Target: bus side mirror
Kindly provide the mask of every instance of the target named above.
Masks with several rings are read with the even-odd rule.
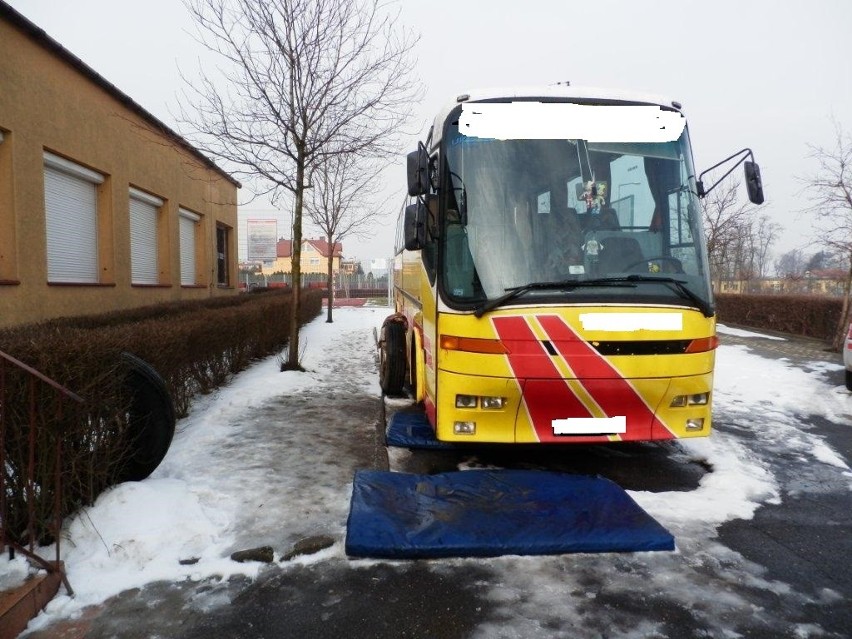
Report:
[[[753,204],[759,205],[764,202],[764,196],[759,166],[756,162],[746,161],[744,165],[746,185],[749,199]]]
[[[425,225],[427,209],[424,203],[418,201],[417,203],[406,206],[404,217],[404,238],[405,242],[404,246],[406,250],[421,250],[425,244]]]
[[[425,195],[429,189],[429,158],[425,147],[421,143],[416,151],[412,152],[407,155],[407,168],[408,194],[412,196]]]

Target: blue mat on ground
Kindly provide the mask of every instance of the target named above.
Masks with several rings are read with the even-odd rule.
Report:
[[[346,551],[349,556],[384,558],[421,558],[611,552],[674,550],[674,540],[671,534],[636,504],[620,486],[604,478],[528,470],[474,470],[431,475],[423,475],[378,471],[358,471],[355,476],[346,536]]]
[[[423,411],[414,412],[398,412],[391,415],[386,434],[386,441],[388,446],[421,449],[450,450],[456,447],[451,443],[438,441],[435,437],[434,431],[428,421]]]

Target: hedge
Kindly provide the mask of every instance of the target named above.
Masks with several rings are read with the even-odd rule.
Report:
[[[842,298],[821,296],[718,294],[716,298],[718,320],[722,322],[804,336],[829,341],[833,339],[839,323],[843,302]]]

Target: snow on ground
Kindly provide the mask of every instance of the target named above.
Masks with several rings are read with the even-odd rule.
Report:
[[[298,424],[273,422],[277,401],[304,397],[307,404],[313,393],[358,392],[378,398],[381,394],[375,370],[375,346],[373,331],[388,314],[388,308],[337,308],[332,325],[325,322],[325,313],[301,330],[304,372],[280,372],[277,355],[259,362],[235,377],[230,385],[194,402],[189,416],[179,421],[168,456],[151,477],[141,482],[121,484],[99,496],[95,504],[68,521],[61,548],[75,598],[60,593],[29,629],[38,629],[55,617],[77,615],[86,605],[97,604],[118,593],[157,580],[200,580],[216,575],[226,578],[239,573],[254,578],[263,564],[232,562],[229,557],[233,551],[268,544],[279,549],[304,534],[327,532],[342,535],[348,508],[352,470],[339,467],[333,459],[321,460],[306,454],[311,450],[310,437],[323,438],[323,433],[307,432]],[[298,522],[298,529],[287,528],[286,522]],[[355,370],[338,370],[347,364]],[[286,472],[276,472],[284,463]]]
[[[491,586],[491,595],[512,613],[499,623],[486,623],[478,629],[477,638],[550,637],[549,626],[563,630],[568,622],[580,635],[628,639],[668,636],[664,624],[642,616],[651,601],[665,599],[664,607],[702,620],[708,636],[741,637],[735,629],[757,625],[805,637],[822,636],[821,629],[807,624],[791,629],[779,621],[778,610],[754,604],[755,591],[786,598],[795,610],[814,601],[811,595],[793,592],[788,584],[765,579],[763,569],[717,541],[717,529],[731,519],[750,519],[761,504],[780,504],[781,487],[768,462],[745,439],[719,429],[708,438],[682,440],[678,445],[688,459],[704,462],[712,468],[693,491],[628,492],[634,500],[676,536],[676,550],[672,553],[633,553],[629,555],[564,555],[543,560],[535,557],[503,557],[490,561],[502,578]],[[744,346],[721,346],[717,352],[714,415],[716,419],[750,425],[775,448],[798,450],[802,467],[812,468],[815,461],[842,469],[852,488],[852,471],[825,441],[802,428],[799,415],[847,416],[852,412],[852,398],[842,387],[834,388],[824,382],[819,371],[809,374],[793,367],[787,360],[769,360],[750,354]],[[840,595],[824,590],[819,601],[832,602]],[[631,602],[639,599],[638,615]]]
[[[773,336],[746,330],[730,327],[721,324],[717,324],[716,329],[717,329],[717,333],[740,337],[758,337],[771,340],[786,341],[784,337]]]
[[[270,543],[292,542],[300,534],[323,531],[342,539],[351,488],[351,469],[331,458],[305,454],[312,438],[325,438],[325,431],[302,431],[308,424],[269,423],[269,414],[282,397],[304,398],[307,411],[317,394],[353,393],[379,398],[373,330],[381,325],[388,308],[338,308],[333,325],[318,317],[303,330],[305,373],[279,372],[276,357],[264,360],[237,376],[229,386],[196,401],[189,416],[179,422],[173,446],[161,467],[146,481],[119,485],[67,523],[62,550],[76,598],[59,595],[30,627],[37,630],[56,618],[73,616],[119,592],[157,580],[194,580],[239,574],[256,577],[261,564],[238,564],[228,559],[231,552],[250,540],[245,530],[260,531]],[[751,517],[762,503],[779,503],[779,480],[735,429],[680,443],[681,456],[712,466],[696,490],[684,492],[631,492],[632,497],[676,536],[676,552],[435,561],[430,569],[450,572],[466,565],[486,565],[496,577],[481,588],[494,603],[506,603],[507,617],[479,628],[481,637],[546,636],[547,616],[595,629],[612,637],[655,636],[658,624],[618,618],[619,612],[607,609],[607,600],[635,597],[638,592],[663,594],[703,618],[735,620],[737,615],[768,615],[745,602],[735,588],[752,587],[788,595],[788,585],[763,580],[760,569],[716,541],[716,529],[727,520]],[[714,416],[758,433],[769,444],[791,448],[804,460],[830,466],[852,476],[843,460],[826,442],[803,429],[797,415],[812,414],[835,418],[852,413],[850,394],[825,382],[820,369],[805,373],[785,360],[764,360],[741,346],[721,346],[717,352]],[[299,561],[347,561],[340,542],[332,548]],[[354,570],[372,563],[362,560],[348,562]],[[598,618],[608,614],[608,625]]]

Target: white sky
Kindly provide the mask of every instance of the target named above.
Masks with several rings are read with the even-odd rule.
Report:
[[[811,174],[816,168],[807,157],[807,144],[833,145],[832,115],[852,133],[852,87],[848,65],[852,55],[852,2],[845,0],[719,0],[711,3],[688,0],[599,0],[584,2],[560,0],[433,0],[429,2],[402,1],[402,22],[420,32],[417,71],[428,92],[417,112],[422,138],[440,106],[473,87],[539,84],[568,80],[575,84],[640,90],[666,95],[681,102],[690,121],[697,167],[702,170],[747,145],[752,148],[761,167],[768,200],[762,210],[786,228],[775,253],[804,246],[811,231],[810,218],[796,214],[808,205],[797,177]],[[7,0],[10,4],[160,119],[177,128],[172,117],[182,83],[177,67],[192,73],[201,51],[189,35],[192,26],[179,0],[151,0],[129,3],[106,0]],[[344,241],[344,254],[366,260],[391,254],[394,222],[404,189],[404,157],[388,175],[390,203],[383,225],[368,241]],[[252,204],[241,213],[242,218],[268,216],[271,208]],[[279,235],[288,235],[289,215],[279,213]]]
[[[306,531],[322,532],[338,540],[330,549],[276,566],[285,571],[298,564],[315,562],[357,570],[373,560],[349,560],[344,553],[344,541],[352,478],[348,458],[339,458],[353,437],[372,438],[372,422],[330,430],[320,397],[338,398],[350,393],[379,398],[372,330],[387,316],[388,308],[337,308],[333,325],[321,315],[303,329],[307,373],[279,372],[275,356],[258,362],[217,392],[194,401],[190,415],[180,421],[168,456],[148,480],[121,484],[101,495],[95,504],[66,522],[62,553],[76,598],[68,598],[63,591],[29,627],[37,630],[58,619],[78,616],[87,605],[97,604],[118,593],[158,580],[198,582],[216,575],[244,574],[253,578],[266,569],[257,563],[239,564],[227,559],[233,550],[271,544],[279,558]],[[490,600],[511,602],[512,609],[499,629],[485,623],[476,636],[540,637],[538,621],[554,610],[577,627],[609,612],[607,607],[588,606],[575,594],[589,585],[592,574],[602,590],[628,598],[644,592],[678,601],[687,609],[701,600],[701,616],[714,636],[735,636],[736,610],[753,611],[728,584],[734,583],[777,592],[783,598],[806,597],[786,584],[767,580],[762,569],[718,542],[716,529],[728,520],[750,519],[761,504],[779,504],[782,484],[760,456],[777,454],[811,472],[818,467],[852,486],[852,473],[843,458],[801,421],[800,414],[813,414],[837,421],[847,420],[852,398],[843,386],[829,386],[820,371],[838,370],[839,364],[815,364],[815,372],[806,372],[784,360],[762,359],[743,346],[721,346],[717,352],[714,414],[722,421],[749,424],[757,413],[770,426],[758,443],[738,436],[735,428],[680,443],[682,460],[702,463],[711,469],[693,491],[629,492],[632,498],[676,537],[676,552],[606,554],[432,560],[427,569],[446,573],[469,565],[490,571],[493,577],[479,584]],[[28,569],[22,557],[10,563],[0,556],[0,585],[22,581]],[[193,596],[193,608],[221,605],[214,589]],[[395,448],[390,456],[392,470],[399,470],[409,452]],[[658,636],[644,626],[622,635],[613,627],[612,637]],[[311,410],[293,410],[283,398],[308,398]],[[179,559],[198,557],[194,565],[180,565]],[[713,580],[706,577],[707,565],[716,567]],[[278,419],[283,411],[294,422]],[[410,563],[396,562],[402,571]]]

